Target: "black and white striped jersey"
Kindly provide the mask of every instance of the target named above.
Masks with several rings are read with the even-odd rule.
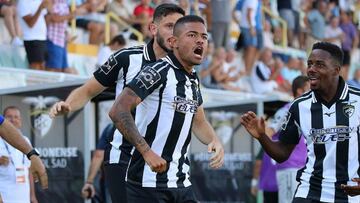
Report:
[[[188,157],[188,151],[191,138],[191,131],[192,121],[197,109],[202,103],[202,98],[199,87],[199,79],[194,70],[191,74],[187,73],[173,53],[169,53],[168,55],[150,66],[145,66],[138,75],[128,85],[143,101],[136,107],[136,116],[135,121],[140,133],[145,139],[153,151],[168,162],[168,170],[164,173],[154,173],[148,166],[139,152],[135,150],[129,164],[127,176],[127,181],[144,187],[169,188],[179,188],[191,186],[189,179],[189,169],[190,165]]]
[[[340,188],[340,184],[357,185],[351,179],[360,177],[360,170],[359,166],[360,160],[359,152],[360,142],[360,90],[347,85],[342,78],[340,78],[338,90],[333,100],[329,102],[325,101],[315,93],[311,91],[305,94],[293,102],[287,115],[287,118],[283,125],[280,136],[280,140],[285,143],[297,144],[300,138],[301,131],[305,137],[307,146],[307,161],[305,167],[298,172],[297,180],[300,182],[294,197],[301,197],[323,202],[343,202],[360,203],[360,197],[351,197],[346,195]]]
[[[109,58],[98,70],[94,72],[94,76],[97,81],[101,84],[106,87],[110,87],[116,85],[116,96],[118,96],[126,85],[133,79],[140,70],[142,66],[156,61],[155,54],[153,48],[153,40],[146,45],[137,46],[119,50],[109,57]],[[127,140],[123,138],[122,134],[116,129],[110,143],[112,146],[110,150],[106,150],[104,158],[105,162],[110,164],[123,162],[124,163],[128,163],[131,155],[132,146]]]

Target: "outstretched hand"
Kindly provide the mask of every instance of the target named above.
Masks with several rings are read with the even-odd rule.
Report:
[[[262,134],[265,134],[265,122],[263,118],[262,117],[258,118],[254,112],[248,111],[248,112],[242,115],[240,119],[240,122],[246,129],[251,135],[253,137],[257,139],[259,139]]]
[[[346,185],[342,184],[341,186],[341,190],[342,188],[346,194],[350,196],[355,196],[360,195],[360,178],[353,178],[352,181],[357,182],[357,185],[353,186]]]
[[[65,114],[71,111],[71,108],[69,104],[63,101],[59,101],[61,102],[56,102],[51,108],[49,112],[49,116],[52,118],[54,118],[56,116]]]
[[[224,149],[222,144],[219,139],[216,138],[211,142],[208,145],[208,151],[209,153],[214,152],[210,159],[210,164],[209,164],[211,168],[219,168],[223,165],[224,161]]]

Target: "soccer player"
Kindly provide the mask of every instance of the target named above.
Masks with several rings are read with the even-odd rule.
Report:
[[[307,159],[305,167],[298,172],[297,180],[300,182],[294,196],[293,203],[332,202],[343,202],[356,203],[360,202],[360,197],[355,195],[360,194],[359,180],[360,144],[359,129],[360,119],[360,90],[347,85],[339,74],[342,63],[343,53],[339,47],[333,44],[325,42],[318,42],[313,45],[311,53],[307,61],[307,74],[309,78],[311,91],[298,98],[292,103],[281,128],[279,142],[272,142],[265,134],[265,126],[263,118],[259,118],[252,112],[245,113],[241,118],[241,122],[250,134],[259,141],[268,154],[279,163],[287,160],[294,148],[299,143],[301,132],[306,140],[307,148]]]
[[[161,4],[155,10],[152,23],[150,25],[150,31],[154,39],[144,46],[138,46],[120,50],[113,54],[104,65],[94,72],[94,76],[83,85],[71,92],[65,101],[54,104],[49,113],[51,117],[78,110],[84,106],[88,101],[109,87],[116,85],[116,96],[123,90],[124,86],[130,82],[144,65],[154,62],[162,57],[164,57],[171,48],[169,40],[172,35],[174,23],[186,13],[178,6],[174,4]],[[119,131],[115,131],[114,135],[109,146],[105,151],[104,159],[105,165],[105,175],[106,181],[109,185],[109,189],[111,196],[113,202],[126,202],[125,183],[125,174],[131,154],[132,146],[122,136]]]
[[[189,177],[190,164],[187,156],[191,137],[191,130],[207,146],[209,152],[214,152],[211,158],[210,167],[215,168],[221,167],[223,163],[224,152],[223,147],[210,124],[205,118],[199,80],[193,66],[201,64],[207,48],[208,38],[205,23],[201,17],[191,15],[179,18],[174,27],[174,35],[170,41],[174,50],[157,62],[143,68],[138,75],[128,85],[116,100],[109,114],[115,125],[129,142],[134,145],[136,149],[132,155],[127,174],[127,196],[129,202],[145,202],[149,203],[166,202],[173,203],[196,202]],[[135,123],[130,111],[136,106],[136,112]]]

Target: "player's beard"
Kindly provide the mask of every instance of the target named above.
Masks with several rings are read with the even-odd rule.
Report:
[[[160,32],[157,32],[156,37],[157,35],[157,40],[156,40],[158,44],[164,51],[169,52],[172,50],[166,47],[164,38],[158,33]]]

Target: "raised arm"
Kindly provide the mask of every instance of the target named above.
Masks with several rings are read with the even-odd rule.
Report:
[[[241,123],[251,135],[251,136],[255,138],[259,141],[263,148],[273,159],[279,163],[281,163],[287,160],[291,154],[293,150],[296,145],[294,144],[287,144],[280,141],[274,142],[265,134],[265,122],[263,118],[258,118],[254,112],[250,111],[241,116],[240,123],[241,121]]]
[[[200,106],[197,111],[194,117],[192,128],[192,130],[197,138],[204,144],[208,145],[208,152],[214,152],[213,156],[210,158],[211,162],[210,161],[210,166],[214,168],[218,168],[222,166],[224,161],[224,151],[222,143],[216,135],[214,129],[206,119],[205,116],[203,106]]]
[[[130,143],[134,145],[137,150],[141,153],[143,157],[146,162],[154,172],[158,172],[160,173],[166,171],[167,164],[165,160],[153,152],[150,147],[145,140],[140,134],[135,124],[134,119],[130,111],[137,106],[141,101],[140,97],[138,97],[134,91],[127,87],[122,91],[122,92],[117,98],[109,113],[109,115],[116,127]]]
[[[49,114],[51,118],[54,118],[55,116],[62,115],[66,113],[75,111],[80,109],[91,99],[106,89],[106,87],[102,85],[93,77],[86,82],[86,83],[72,91],[65,101],[61,101],[54,104],[50,110]]]

